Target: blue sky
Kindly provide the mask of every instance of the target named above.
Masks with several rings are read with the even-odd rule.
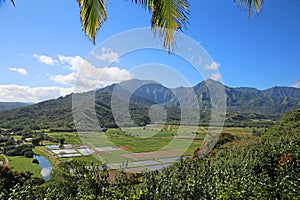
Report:
[[[107,9],[108,19],[98,33],[95,47],[82,32],[79,17],[79,7],[75,0],[62,1],[58,0],[31,0],[25,1],[15,0],[16,8],[8,2],[0,7],[0,70],[1,74],[0,83],[0,101],[13,101],[36,102],[64,95],[72,92],[79,69],[84,60],[99,44],[118,33],[136,28],[149,27],[150,23],[150,14],[130,1],[112,0],[108,2]],[[300,87],[300,0],[285,1],[281,0],[266,1],[262,11],[258,16],[252,16],[250,20],[246,17],[248,13],[230,1],[211,0],[207,1],[191,0],[191,7],[190,24],[184,33],[199,43],[208,53],[217,65],[224,84],[232,87],[245,86],[266,89],[278,85]],[[100,58],[104,61],[117,61],[106,72],[109,78],[101,82],[100,86],[137,77],[132,70],[139,66],[153,64],[153,73],[166,80],[171,77],[167,70],[159,70],[163,65],[171,68],[186,79],[191,86],[201,82],[201,76],[184,61],[160,51],[145,50],[141,52],[133,52],[121,58],[112,48],[102,48]],[[171,87],[179,86],[182,82],[174,80],[164,84]],[[95,69],[91,67],[91,73],[101,74],[103,69]],[[147,78],[152,76],[149,70]]]

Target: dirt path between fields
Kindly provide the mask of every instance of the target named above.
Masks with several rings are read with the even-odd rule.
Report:
[[[8,158],[4,155],[2,154],[0,154],[0,157],[1,155],[4,159],[4,165],[2,166],[8,166],[9,162]]]
[[[47,159],[52,163],[50,164],[54,164],[56,166],[58,165],[59,161],[50,151],[40,147],[35,147],[36,150],[41,152],[42,153],[46,154],[46,159]]]

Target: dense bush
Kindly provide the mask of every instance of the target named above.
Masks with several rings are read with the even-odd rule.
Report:
[[[27,151],[24,153],[24,157],[29,158],[33,158],[34,154],[32,151]]]
[[[21,195],[15,196],[14,192],[16,192],[16,188],[20,188],[20,193],[17,194],[26,193],[30,193],[25,189],[27,188],[31,188],[44,182],[42,179],[38,178],[32,178],[30,173],[24,172],[18,172],[14,171],[8,167],[6,166],[0,166],[0,198],[1,200],[12,199],[31,199],[30,198],[21,198],[23,197]],[[32,199],[34,199],[34,197],[35,196],[31,195]]]
[[[9,146],[4,146],[4,151],[5,155],[10,156],[23,156],[27,157],[26,156],[30,156],[30,154],[28,153],[25,155],[26,152],[31,152],[32,152],[33,145],[27,144],[18,145],[14,142],[15,143],[8,143],[7,141],[6,145],[8,144]],[[32,155],[31,157],[33,156],[33,152]]]
[[[235,140],[233,139],[235,139],[233,134],[229,133],[224,133],[223,131],[220,135],[218,140],[215,146],[215,148],[216,148],[228,142],[231,142]]]
[[[113,182],[108,181],[108,172],[104,165],[100,172],[98,166],[89,166],[75,161],[62,163],[58,170],[53,175],[50,182],[36,188],[32,184],[26,185],[12,185],[11,193],[6,196],[12,199],[16,198],[27,199],[154,199],[236,199],[261,199],[265,200],[274,199],[300,199],[300,108],[285,117],[276,125],[260,137],[259,141],[240,147],[235,147],[235,149],[220,149],[214,154],[201,159],[189,160],[182,160],[167,168],[160,172],[154,171],[135,174],[129,179],[123,173]],[[224,134],[224,140],[231,138],[228,134]]]
[[[39,161],[37,159],[33,159],[32,162],[32,163],[37,164],[39,164]]]
[[[0,136],[0,143],[4,143],[8,141],[10,139],[7,137]]]

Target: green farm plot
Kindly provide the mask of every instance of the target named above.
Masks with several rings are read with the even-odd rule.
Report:
[[[224,127],[223,132],[230,133],[234,135],[236,140],[239,140],[241,142],[244,140],[252,140],[256,138],[256,137],[252,135],[253,129],[249,128],[234,127],[232,128],[225,128]]]
[[[100,160],[99,160],[93,156],[89,155],[91,156],[72,157],[73,158],[60,158],[60,161],[69,160],[78,160],[83,161],[87,163],[101,163]]]
[[[233,127],[225,127],[223,130],[223,132],[228,132],[234,135],[248,135],[252,133],[252,129],[250,128]]]
[[[88,145],[92,147],[102,147],[111,146],[115,146],[115,144],[110,140],[110,136],[105,134],[106,133],[80,133],[78,137],[79,137],[83,144]]]
[[[33,158],[27,158],[20,156],[10,156],[8,157],[9,161],[9,165],[13,170],[20,171],[28,171],[32,173],[33,175],[33,176],[42,178],[41,173],[40,175],[41,170],[39,166],[37,164],[33,164],[32,162]]]
[[[211,127],[181,126],[179,130],[179,126],[171,126],[152,125],[145,127],[131,127],[122,129],[108,129],[106,133],[101,132],[97,133],[50,133],[49,135],[54,138],[65,138],[65,144],[71,144],[76,146],[73,149],[80,145],[87,146],[86,148],[93,149],[94,153],[91,155],[85,155],[69,158],[70,157],[63,158],[59,158],[60,161],[72,159],[77,160],[82,160],[87,162],[100,163],[111,163],[125,161],[136,161],[141,159],[145,159],[143,153],[159,151],[162,154],[170,155],[171,157],[176,156],[191,156],[197,148],[201,147],[202,143],[206,136],[207,131],[214,133],[220,131],[233,134],[236,138],[237,142],[253,137],[252,134],[252,129],[248,128],[240,128],[236,127],[232,128],[223,128],[225,129]],[[131,153],[142,153],[140,158],[136,158],[128,156]],[[110,148],[120,148],[113,150],[99,150]],[[164,157],[164,155],[156,155],[159,157]],[[173,155],[177,153],[182,155]],[[154,160],[157,157],[153,157]]]
[[[15,138],[13,139],[18,140],[22,138],[23,137],[18,135],[13,137]]]
[[[98,160],[105,164],[110,163],[116,163],[124,161],[133,161],[133,159],[126,157],[122,156],[122,154],[119,154],[115,152],[110,152],[107,154],[101,155],[97,155],[95,156],[97,160]]]
[[[82,141],[87,144],[95,148],[96,147],[118,146],[125,147],[130,151],[135,152],[153,151],[161,148],[167,144],[172,140],[172,135],[169,133],[162,133],[151,136],[153,137],[146,137],[141,131],[137,132],[124,133],[124,132],[117,129],[111,129],[104,133],[85,133],[82,137]],[[147,135],[149,136],[151,133],[147,130]]]
[[[152,127],[146,129],[136,128],[129,128],[124,130],[124,132],[119,130],[109,130],[106,134],[113,143],[117,146],[124,146],[129,147],[129,151],[134,152],[142,152],[155,151],[166,147],[166,145],[168,149],[180,149],[186,142],[190,143],[193,142],[193,139],[203,139],[205,135],[200,135],[202,134],[196,135],[192,134],[189,128],[182,128],[180,134],[175,128],[171,131],[160,131],[160,129],[155,129]]]
[[[52,133],[47,133],[47,135],[48,135],[54,139],[58,139],[63,138],[66,140],[63,142],[70,144],[75,144],[79,145],[83,143],[82,142],[80,138],[77,133],[78,132],[50,132]]]

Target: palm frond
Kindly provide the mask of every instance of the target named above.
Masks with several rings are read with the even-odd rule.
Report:
[[[251,17],[251,14],[254,13],[256,14],[260,12],[264,2],[264,0],[235,0],[234,2],[246,9],[248,9],[248,17]]]
[[[149,9],[151,12],[153,4],[153,0],[133,0],[131,1],[143,7],[144,8]]]
[[[15,5],[15,4],[14,0],[10,0],[10,1],[13,5],[14,7]],[[0,0],[0,4],[3,3],[7,2],[5,1],[7,0]]]
[[[164,42],[163,46],[168,49],[169,54],[174,50],[175,43],[174,35],[177,29],[182,30],[183,26],[185,29],[188,23],[189,8],[190,4],[189,4],[188,0],[132,0],[133,2],[143,6],[145,8],[152,12],[151,25],[152,29],[156,35],[157,31],[162,38],[163,38]]]
[[[101,28],[102,23],[106,20],[106,5],[105,0],[77,0],[79,4],[80,8],[80,17],[82,24],[82,28],[91,41],[95,44],[95,41],[97,30]]]

